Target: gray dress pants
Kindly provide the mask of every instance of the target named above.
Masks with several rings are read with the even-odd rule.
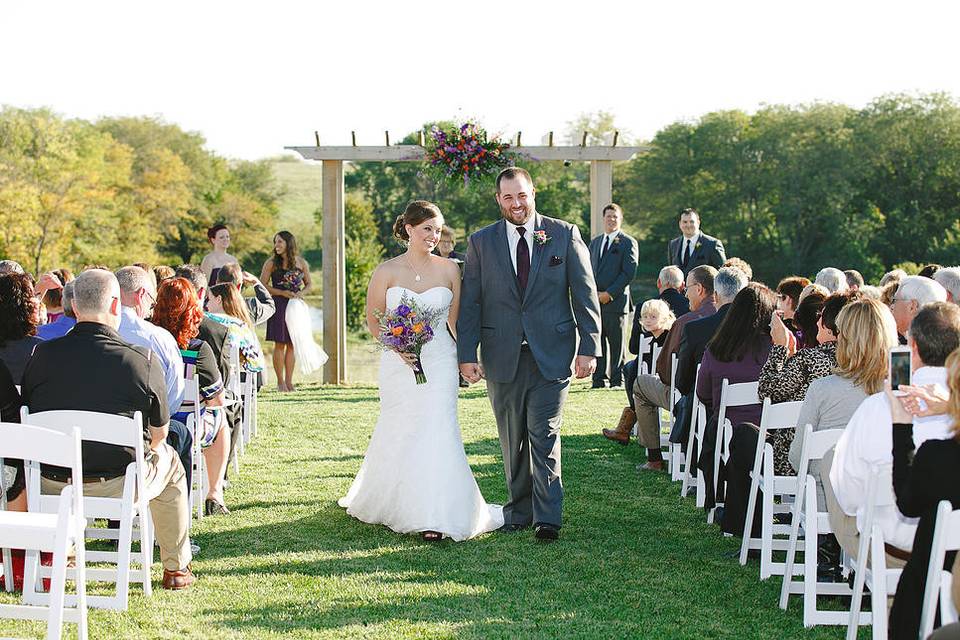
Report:
[[[562,523],[561,441],[560,434],[563,407],[569,388],[569,380],[548,380],[541,375],[532,353],[525,346],[521,351],[516,376],[510,383],[487,382],[488,392],[497,423],[508,492],[508,500],[504,507],[504,523],[513,525],[548,524],[560,527]]]

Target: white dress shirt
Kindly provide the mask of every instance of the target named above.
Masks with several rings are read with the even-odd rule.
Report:
[[[866,398],[855,412],[837,444],[829,477],[840,506],[846,514],[857,517],[857,527],[861,532],[865,515],[867,482],[872,469],[880,465],[891,465],[893,461],[892,450],[892,418],[886,394],[882,392]],[[894,505],[876,507],[874,513],[875,521],[881,528],[886,542],[906,551],[911,551],[918,519],[904,517]],[[931,439],[948,439],[952,437],[952,418],[946,414],[941,416],[919,417],[914,419],[913,434],[915,446],[919,448],[922,443]],[[946,390],[946,369],[942,367],[923,367],[914,371],[911,383],[915,385],[937,384]]]
[[[509,252],[514,272],[516,275],[517,271],[516,252],[519,241],[520,235],[517,230],[520,226],[505,220]],[[525,228],[524,237],[526,241],[529,255],[532,264],[533,251],[535,241],[533,236],[537,220],[537,214],[533,214],[530,218],[523,226]]]
[[[165,329],[139,318],[132,307],[122,306],[120,325],[117,332],[123,340],[133,345],[147,348],[157,355],[162,365],[167,391],[168,406],[172,415],[179,411],[185,392],[184,372],[185,368],[179,347],[174,337]]]
[[[601,241],[600,252],[599,256],[602,257],[607,252],[613,247],[614,239],[619,235],[621,230],[619,229],[613,232],[605,234],[605,239]],[[606,244],[606,252],[604,250],[604,241]]]
[[[681,255],[680,261],[683,262],[684,258],[688,256],[691,257],[695,251],[696,245],[700,241],[701,233],[698,233],[688,240],[685,236],[681,236],[681,249],[680,247]]]

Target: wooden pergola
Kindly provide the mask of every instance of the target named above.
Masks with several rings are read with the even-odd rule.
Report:
[[[323,383],[340,384],[346,381],[345,245],[344,162],[388,162],[423,161],[426,151],[422,145],[390,145],[387,133],[387,144],[383,146],[325,146],[310,146],[289,146],[284,148],[299,153],[304,159],[322,162],[322,253],[323,347],[329,357],[323,371]],[[591,238],[602,231],[602,208],[612,200],[613,161],[627,161],[648,147],[625,147],[616,145],[617,135],[612,146],[587,146],[584,134],[584,143],[578,146],[515,146],[511,148],[536,161],[590,161]]]

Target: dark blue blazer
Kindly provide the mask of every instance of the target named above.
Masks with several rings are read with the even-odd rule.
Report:
[[[604,291],[612,296],[611,302],[601,305],[601,314],[627,314],[632,307],[629,286],[635,276],[638,259],[638,247],[635,239],[621,231],[615,236],[601,260],[600,255],[605,234],[595,237],[589,246],[591,264],[598,292]]]

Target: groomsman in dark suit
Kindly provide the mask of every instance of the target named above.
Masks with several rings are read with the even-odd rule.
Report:
[[[689,208],[681,212],[679,224],[682,235],[671,240],[668,246],[668,264],[679,267],[685,277],[694,267],[706,265],[719,269],[726,260],[725,251],[721,240],[700,232],[700,218],[698,213],[695,209]]]
[[[611,388],[622,385],[623,343],[627,315],[631,308],[629,286],[635,275],[638,259],[638,249],[636,240],[622,232],[623,213],[619,205],[612,203],[606,206],[603,213],[605,232],[592,240],[589,247],[592,267],[601,305],[601,356],[597,362],[597,368],[593,377],[593,388],[605,387],[605,380],[609,377]]]

